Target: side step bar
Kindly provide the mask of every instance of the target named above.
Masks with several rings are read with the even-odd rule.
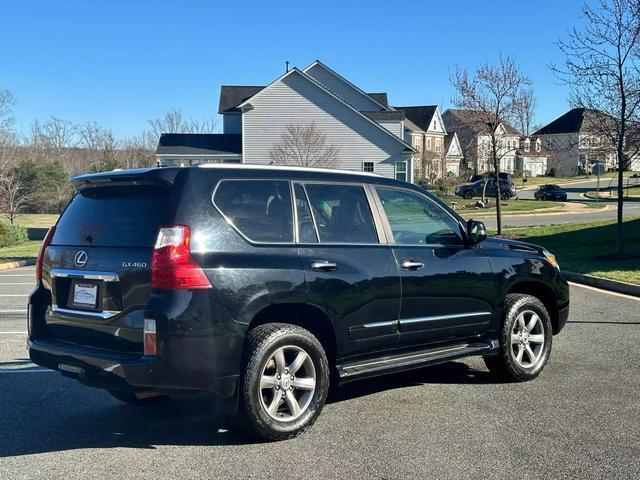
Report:
[[[464,357],[498,352],[499,346],[497,339],[489,342],[467,343],[423,350],[407,352],[400,354],[364,359],[360,359],[343,364],[338,370],[341,384],[354,380],[372,377],[400,371],[415,369]]]

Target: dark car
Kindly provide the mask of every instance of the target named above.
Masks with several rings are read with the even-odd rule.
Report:
[[[484,179],[487,178],[495,179],[495,172],[488,172],[486,173],[473,175],[470,180],[470,184]],[[512,180],[512,175],[505,172],[501,172],[498,174],[500,179],[504,181],[511,182]]]
[[[471,183],[462,184],[456,187],[454,193],[456,195],[466,199],[483,196],[483,190],[488,197],[495,197],[496,193],[496,181],[492,178],[486,179],[486,191],[485,188],[485,181],[484,179]],[[507,200],[516,196],[516,187],[511,181],[500,180],[500,191],[502,199]]]
[[[534,198],[537,200],[544,200],[567,201],[567,192],[558,185],[546,184],[538,187],[534,194]]]
[[[37,262],[37,286],[30,296],[28,313],[29,353],[33,362],[91,386],[103,388],[122,401],[145,406],[162,398],[208,393],[220,415],[238,415],[250,433],[272,441],[300,434],[313,423],[323,408],[331,382],[342,383],[412,369],[474,355],[482,356],[492,372],[516,382],[536,378],[550,357],[552,338],[566,324],[570,293],[553,255],[536,245],[488,237],[482,222],[466,221],[417,186],[371,174],[292,168],[216,165],[211,168],[166,168],[114,171],[72,178],[77,193],[47,235]]]

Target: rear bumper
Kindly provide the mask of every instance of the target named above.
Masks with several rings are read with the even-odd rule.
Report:
[[[220,377],[213,375],[210,369],[205,368],[199,371],[195,368],[184,369],[165,358],[135,355],[123,353],[106,351],[89,347],[70,345],[60,341],[51,339],[37,339],[29,338],[28,343],[30,357],[34,364],[60,371],[63,375],[74,378],[87,385],[100,388],[123,391],[151,391],[168,394],[206,392],[211,393],[223,398],[235,397],[238,375],[231,375]]]

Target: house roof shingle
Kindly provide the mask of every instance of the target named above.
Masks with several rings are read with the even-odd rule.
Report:
[[[387,108],[389,108],[387,93],[385,92],[382,92],[378,93],[367,93],[367,95],[375,100]]]
[[[163,155],[209,155],[232,154],[242,154],[242,142],[240,134],[195,134],[173,133],[163,133],[160,138],[156,152],[156,154]]]
[[[405,119],[405,112],[400,110],[393,110],[391,111],[361,111],[362,114],[375,121],[394,120],[400,121]]]
[[[394,107],[395,109],[404,111],[407,118],[421,129],[427,131],[429,128],[430,123],[437,109],[437,105],[432,105],[428,106],[402,106]]]
[[[598,111],[585,108],[573,108],[550,123],[538,130],[532,135],[560,134],[565,133],[570,133],[589,132],[596,125],[613,119],[606,114]]]
[[[262,86],[241,86],[221,85],[218,113],[238,112],[237,106],[253,96],[266,87]]]

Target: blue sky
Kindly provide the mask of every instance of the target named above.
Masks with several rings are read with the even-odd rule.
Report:
[[[472,67],[484,61],[496,62],[499,52],[515,55],[522,70],[531,78],[538,100],[536,122],[547,123],[568,108],[566,87],[559,85],[547,66],[562,59],[554,43],[579,21],[582,0],[506,1],[368,1],[273,2],[225,1],[38,1],[23,0],[3,2],[0,23],[0,87],[12,90],[18,101],[15,111],[18,127],[26,132],[33,120],[53,115],[75,122],[96,121],[119,136],[135,135],[146,128],[146,121],[174,107],[195,118],[216,114],[220,84],[267,84],[283,72],[285,59],[301,68],[318,58],[366,91],[387,91],[392,105],[437,104],[448,108],[452,96],[449,75],[457,65]]]

